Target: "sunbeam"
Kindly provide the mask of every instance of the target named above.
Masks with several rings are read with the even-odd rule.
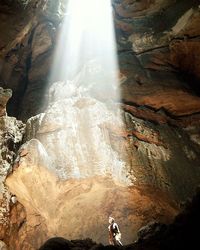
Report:
[[[118,85],[118,69],[116,51],[116,46],[113,22],[111,2],[110,0],[69,0],[67,6],[66,12],[63,23],[60,28],[60,35],[58,39],[54,63],[52,69],[52,73],[50,78],[50,82],[54,82],[59,80],[66,81],[75,77],[81,69],[85,68],[84,72],[81,76],[81,83],[85,88],[89,83],[96,82],[101,83],[101,87],[102,91],[108,91],[113,98],[119,98],[119,94],[116,90]]]

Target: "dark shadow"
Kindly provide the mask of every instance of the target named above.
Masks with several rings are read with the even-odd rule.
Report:
[[[39,249],[40,250],[59,250],[57,249],[62,250],[69,250],[70,248],[69,244],[71,244],[67,240],[61,237],[56,237],[52,238],[46,241]]]

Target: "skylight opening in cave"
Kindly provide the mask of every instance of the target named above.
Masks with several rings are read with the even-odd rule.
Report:
[[[118,67],[116,51],[116,45],[113,21],[111,0],[67,0],[65,16],[60,28],[60,34],[57,43],[57,47],[51,74],[50,78],[50,82],[55,82],[60,80],[66,82],[73,79],[82,71],[82,73],[77,84],[87,88],[94,87],[95,83],[98,91],[109,92],[112,99],[119,99],[119,94],[117,90],[118,86]]]

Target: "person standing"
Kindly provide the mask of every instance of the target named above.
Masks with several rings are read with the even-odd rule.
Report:
[[[109,217],[109,224],[108,228],[109,232],[109,244],[111,245],[115,245],[122,246],[121,239],[121,232],[120,232],[118,224],[116,223],[114,218],[110,216]]]

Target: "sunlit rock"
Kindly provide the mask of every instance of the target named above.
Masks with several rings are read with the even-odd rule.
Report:
[[[110,85],[105,73],[95,61],[85,65],[75,80],[72,76],[68,81],[53,84],[50,90],[49,105],[44,112],[43,105],[46,94],[46,83],[50,69],[52,52],[55,47],[56,35],[56,26],[61,20],[65,6],[64,1],[40,1],[32,0],[26,8],[14,9],[14,1],[1,1],[0,29],[1,33],[0,50],[0,79],[4,86],[12,88],[14,95],[8,111],[25,119],[29,118],[24,143],[20,150],[12,168],[16,150],[8,150],[1,144],[8,135],[2,134],[0,145],[2,152],[3,166],[1,170],[4,175],[10,174],[7,180],[9,191],[16,195],[16,203],[1,203],[1,211],[3,225],[0,238],[4,240],[7,211],[10,211],[10,222],[5,239],[11,249],[33,250],[38,248],[48,237],[63,236],[69,239],[88,237],[107,245],[107,217],[111,214],[118,220],[122,235],[123,244],[133,242],[136,238],[136,230],[150,221],[170,222],[179,210],[177,204],[193,194],[200,180],[199,139],[199,120],[200,102],[198,86],[199,72],[199,12],[197,1],[167,1],[152,1],[144,0],[140,1],[112,0],[114,11],[119,53],[122,100],[116,99],[112,96],[117,86]],[[64,69],[73,74],[77,64],[70,62],[65,64],[59,56],[58,59]],[[11,140],[19,136],[9,130]],[[13,126],[12,122],[7,124],[3,118],[3,125]],[[7,201],[11,198],[6,190]],[[0,195],[4,201],[5,192]],[[36,10],[41,13],[34,17]],[[2,114],[6,114],[3,105]],[[95,16],[89,23],[94,23]],[[120,101],[123,105],[115,104]]]
[[[111,213],[119,221],[124,243],[131,243],[137,238],[136,233],[139,228],[155,218],[162,222],[170,222],[179,210],[174,200],[180,201],[193,191],[191,187],[195,188],[199,180],[198,160],[184,146],[182,140],[186,140],[186,135],[180,130],[173,131],[169,126],[154,125],[139,119],[121,110],[119,105],[112,102],[102,102],[89,95],[89,84],[84,87],[76,80],[65,83],[61,82],[53,84],[49,94],[49,106],[45,112],[29,119],[27,123],[25,138],[26,143],[20,148],[13,172],[6,181],[10,191],[16,195],[18,201],[25,207],[27,215],[26,227],[30,228],[38,216],[42,235],[36,243],[30,242],[28,235],[36,236],[23,229],[24,240],[29,247],[37,248],[46,237],[52,237],[58,235],[70,239],[90,237],[96,241],[107,244],[107,218]],[[178,177],[184,171],[182,179]],[[191,160],[194,166],[191,171]]]
[[[13,163],[16,156],[16,152],[22,140],[23,135],[25,130],[25,125],[20,121],[16,120],[16,118],[12,117],[11,117],[4,116],[0,117],[0,237],[3,239],[5,235],[5,230],[8,225],[9,220],[8,219],[9,212],[10,210],[9,203],[10,205],[10,194],[6,186],[5,185],[5,179],[6,177],[12,170]]]
[[[110,109],[103,103],[95,99],[88,96],[81,96],[82,88],[76,89],[76,87],[71,84],[58,83],[53,86],[50,91],[51,94],[50,99],[54,99],[54,102],[50,104],[44,115],[43,114],[34,118],[29,119],[27,126],[27,139],[36,138],[41,142],[47,155],[48,155],[52,162],[53,167],[59,177],[63,179],[78,178],[82,178],[100,175],[105,176],[108,174],[125,183],[129,182],[125,168],[127,164],[121,158],[119,154],[113,149],[109,141],[109,135],[106,127],[119,127],[119,130],[123,130],[123,124],[120,115],[120,110],[118,109],[114,110],[112,105],[110,105]]]
[[[0,241],[0,249],[3,250],[8,250],[7,246],[6,245],[3,241]]]
[[[164,222],[169,222],[173,216],[177,213],[177,209],[174,204],[169,202],[168,198],[154,191],[138,189],[120,186],[115,183],[109,178],[96,177],[79,180],[60,181],[53,173],[43,166],[30,164],[27,168],[28,160],[26,155],[21,161],[17,170],[7,180],[7,184],[11,191],[15,192],[20,202],[26,207],[27,217],[27,227],[31,227],[34,213],[43,219],[42,226],[46,225],[46,232],[49,238],[57,235],[72,239],[79,238],[81,239],[91,237],[96,241],[107,244],[107,220],[110,213],[114,214],[120,225],[124,243],[132,242],[136,237],[136,230],[146,221],[147,217],[152,221],[155,215],[160,220]],[[141,210],[141,206],[146,212],[146,217],[142,217],[144,216]],[[31,247],[37,248],[39,245],[35,242]],[[30,243],[27,232],[26,242]]]

